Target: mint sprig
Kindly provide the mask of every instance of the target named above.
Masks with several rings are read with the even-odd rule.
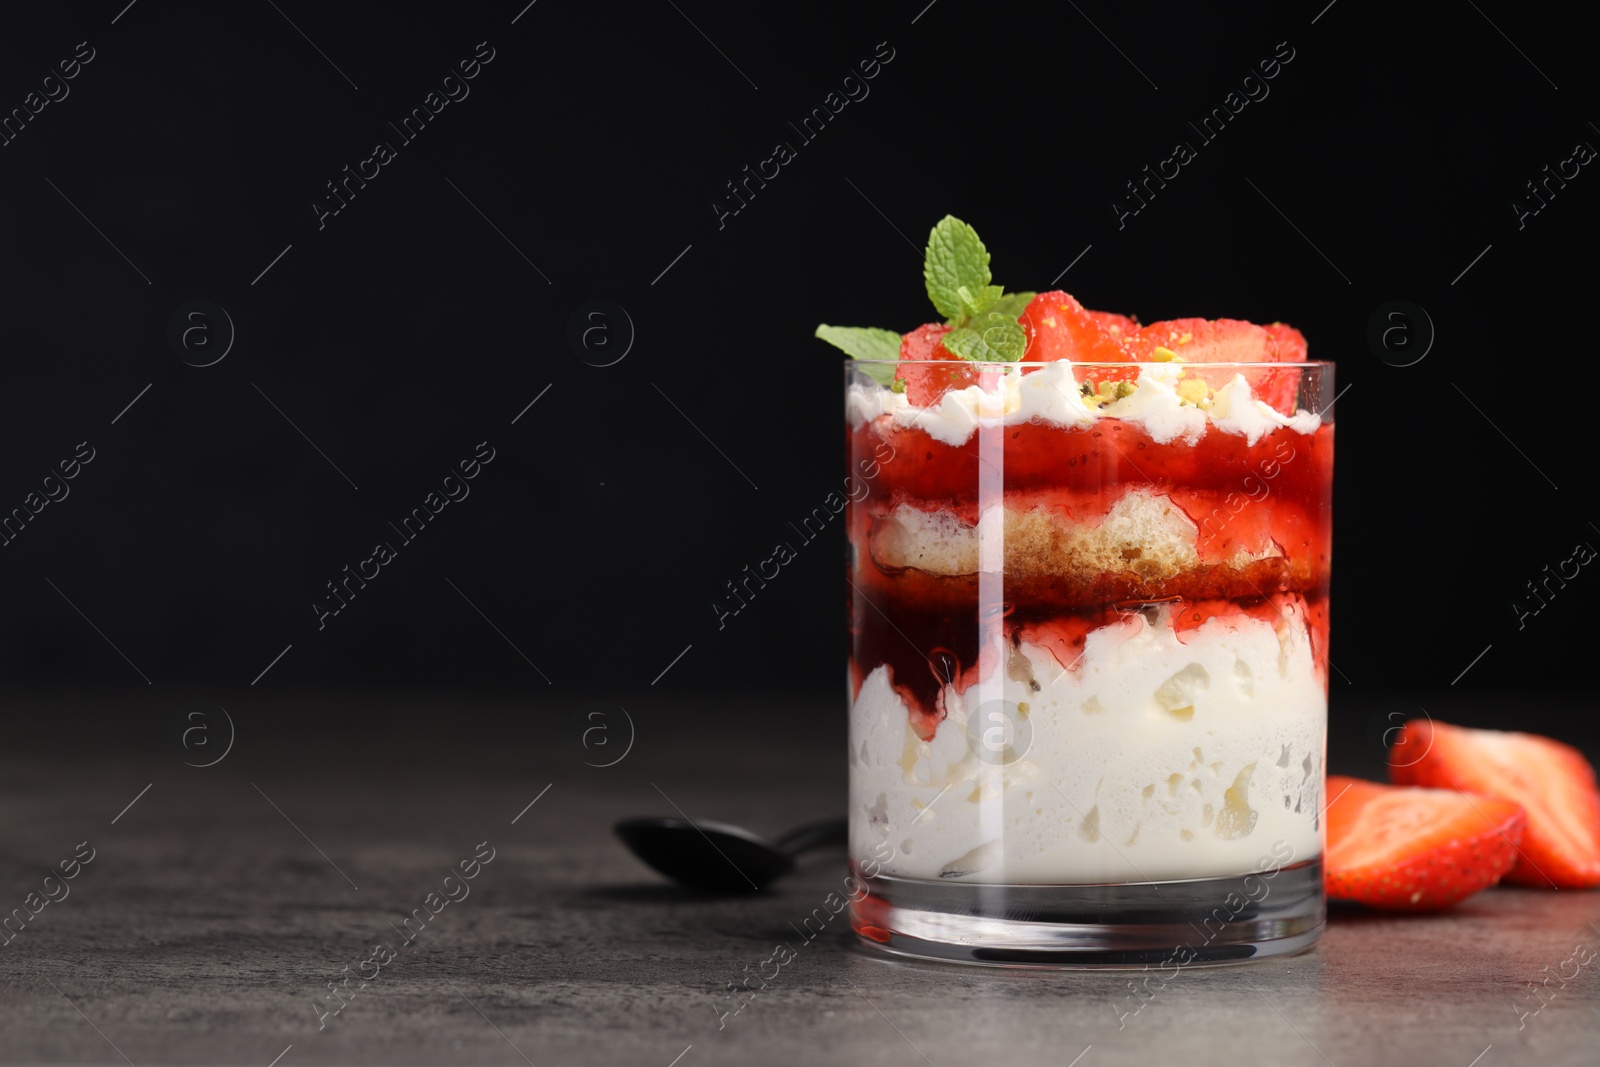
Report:
[[[890,330],[868,327],[840,327],[823,324],[816,329],[815,336],[837,347],[856,360],[896,362],[900,357],[901,335]],[[880,385],[890,385],[894,376],[894,367],[868,363],[860,369]]]
[[[1001,286],[992,284],[989,252],[972,226],[948,214],[931,230],[925,254],[924,279],[929,298],[951,329],[941,342],[946,350],[961,359],[982,362],[1016,362],[1026,354],[1027,336],[1017,320],[1036,294],[1030,292],[1006,294]],[[815,334],[857,360],[899,360],[901,334],[883,329],[821,325]],[[890,384],[895,373],[890,367],[868,366],[861,368],[881,384]]]

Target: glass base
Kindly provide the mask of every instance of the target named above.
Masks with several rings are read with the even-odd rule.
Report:
[[[1272,871],[1241,876],[1177,881],[1090,885],[1014,885],[932,881],[880,875],[869,880],[856,870],[869,892],[851,905],[852,928],[867,946],[895,955],[976,965],[1054,968],[1083,967],[1165,967],[1230,964],[1292,954],[1308,949],[1321,935],[1326,917],[1321,858]]]

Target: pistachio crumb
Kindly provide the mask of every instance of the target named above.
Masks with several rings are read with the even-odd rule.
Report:
[[[1179,384],[1176,391],[1182,401],[1198,406],[1209,407],[1210,399],[1210,392],[1205,382],[1199,379],[1191,378],[1183,381]]]
[[[1152,358],[1156,361],[1163,362],[1167,362],[1171,361],[1177,357],[1176,352],[1163,346],[1157,346],[1152,353]]]

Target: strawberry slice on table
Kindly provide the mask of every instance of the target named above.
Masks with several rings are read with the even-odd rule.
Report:
[[[899,364],[896,369],[895,378],[905,383],[907,397],[911,403],[920,407],[937,403],[947,390],[965,388],[979,381],[979,364],[969,362],[959,366],[920,366],[916,364],[928,361],[962,361],[942,346],[942,338],[951,331],[947,325],[929,323],[902,336]]]
[[[1391,760],[1390,777],[1395,782],[1458,790],[1517,803],[1527,812],[1527,832],[1515,867],[1506,880],[1529,885],[1580,888],[1600,886],[1600,798],[1594,769],[1577,749],[1552,739],[1533,734],[1464,728],[1429,720],[1407,721],[1396,741],[1396,752],[1405,752],[1407,761]]]
[[[1326,812],[1327,847],[1324,856],[1325,884],[1330,898],[1355,901],[1377,908],[1411,911],[1430,911],[1446,908],[1499,881],[1517,862],[1517,845],[1523,838],[1526,817],[1517,803],[1486,797],[1471,797],[1456,791],[1392,786],[1330,774],[1326,793],[1331,799]]]

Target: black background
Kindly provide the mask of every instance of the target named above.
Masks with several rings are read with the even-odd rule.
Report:
[[[1287,5],[1000,8],[948,0],[874,5],[590,4],[337,5],[113,2],[8,12],[0,46],[0,111],[9,112],[85,39],[96,57],[0,154],[4,219],[0,511],[16,507],[85,439],[97,457],[0,555],[0,655],[13,738],[160,746],[183,700],[221,703],[259,736],[293,713],[294,693],[334,694],[327,731],[383,732],[392,694],[493,695],[503,712],[491,728],[509,744],[544,743],[589,699],[623,702],[645,724],[660,701],[718,701],[721,728],[784,735],[763,701],[774,693],[815,703],[817,729],[843,731],[843,537],[836,527],[719,631],[711,601],[843,479],[839,358],[810,334],[819,321],[908,329],[932,317],[919,276],[926,230],[947,211],[976,225],[1010,289],[1066,288],[1088,304],[1155,319],[1191,315],[1291,321],[1340,375],[1333,631],[1334,746],[1371,742],[1388,705],[1594,743],[1588,567],[1520,629],[1511,601],[1598,532],[1590,503],[1594,183],[1588,166],[1520,229],[1512,200],[1595,130],[1591,44],[1566,15],[1528,5],[1431,4],[1423,15],[1360,0]],[[486,438],[496,460],[324,630],[310,604]],[[216,366],[188,367],[166,342],[169,317],[191,299],[225,306],[238,338]],[[1395,298],[1425,307],[1438,336],[1420,364],[1389,366],[1367,344],[1368,318]],[[597,298],[625,307],[637,339],[617,365],[588,366],[567,340],[574,310]],[[389,129],[483,40],[495,58],[409,145]],[[1282,43],[1294,56],[1211,145],[1189,128]],[[791,130],[882,43],[894,56],[812,143]],[[1183,139],[1199,156],[1120,229],[1112,201]],[[311,203],[384,139],[398,156],[321,229]],[[798,156],[720,228],[713,202],[781,140]],[[51,717],[52,702],[65,692],[97,694],[101,729]]]

